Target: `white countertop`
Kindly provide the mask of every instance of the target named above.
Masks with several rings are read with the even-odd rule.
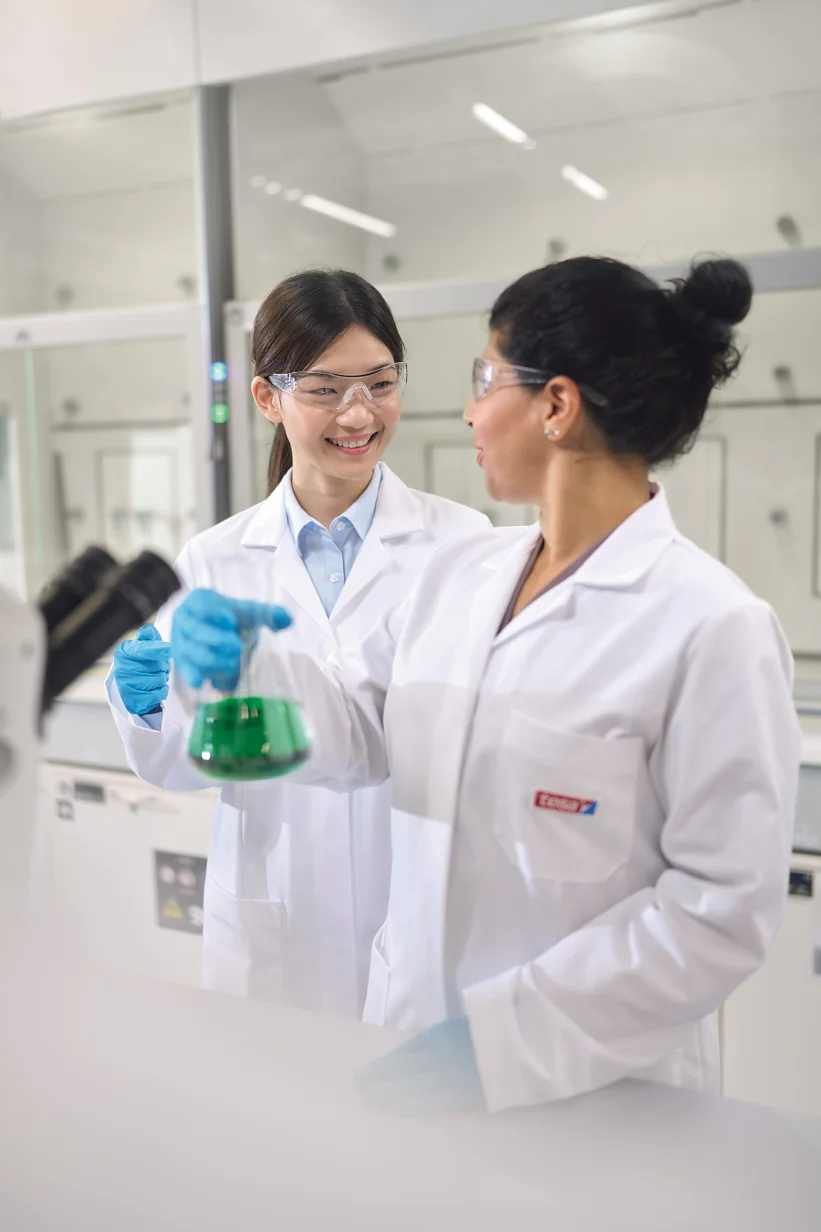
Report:
[[[5,959],[0,1037],[0,1226],[14,1232],[270,1232],[411,1232],[491,1232],[782,1232],[817,1232],[821,1215],[821,1122],[666,1088],[628,1082],[564,1104],[498,1116],[403,1122],[366,1110],[350,1084],[351,1071],[395,1041],[388,1031],[170,986],[69,978],[64,962],[49,976],[18,949]]]

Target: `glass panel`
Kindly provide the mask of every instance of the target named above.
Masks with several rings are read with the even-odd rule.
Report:
[[[324,86],[316,82],[311,74],[293,74],[286,77],[242,82],[232,87],[234,108],[234,211],[235,289],[239,299],[263,298],[279,280],[298,268],[329,265],[363,271],[367,263],[368,233],[301,207],[298,195],[308,192],[361,209],[367,206],[367,161],[354,133],[349,132]]]
[[[19,480],[20,472],[17,427],[12,404],[7,392],[11,382],[11,376],[4,358],[0,355],[0,587],[24,598],[26,593],[22,547],[20,536]]]
[[[297,73],[234,85],[237,291],[244,299],[262,296],[284,273],[309,264],[345,264],[379,281],[511,277],[558,255],[596,251],[650,266],[689,257],[702,250],[765,251],[798,244],[821,244],[818,147],[821,140],[821,81],[817,53],[821,35],[821,10],[815,0],[762,0],[752,5],[703,0],[679,20],[634,8],[597,19],[543,26],[483,45],[461,44],[405,56],[339,65],[334,71]],[[523,142],[506,140],[474,115],[475,104],[485,104],[520,129]],[[360,220],[316,213],[316,197],[366,214],[390,234],[375,234]]]
[[[703,434],[692,453],[661,474],[678,526],[704,548],[722,558],[753,590],[775,606],[796,654],[821,655],[821,433],[821,356],[817,342],[821,332],[821,291],[760,294],[741,334],[746,350],[738,377],[716,395]]]
[[[814,405],[739,406],[715,413],[708,432],[702,437],[692,454],[677,465],[666,481],[673,511],[682,530],[708,550],[715,551],[752,589],[775,607],[796,653],[819,654],[821,650],[821,592],[818,580],[819,508],[818,463],[821,434],[821,400]],[[710,484],[693,482],[694,475],[710,467]]]
[[[817,153],[821,140],[821,9],[815,0],[704,1],[639,8],[477,40],[242,83],[234,87],[237,294],[259,299],[287,272],[310,264],[348,265],[378,283],[511,280],[529,268],[577,253],[603,253],[648,267],[691,259],[701,252],[756,253],[821,246],[821,183]],[[817,442],[821,429],[821,289],[760,294],[740,334],[746,352],[739,376],[717,395],[696,450],[662,475],[683,530],[727,563],[777,608],[796,651],[821,656],[821,464]],[[471,464],[460,414],[468,394],[469,362],[485,340],[483,317],[402,322],[411,372],[402,428],[388,454],[388,462],[413,486],[436,487],[489,511],[496,521],[529,518],[531,510],[503,511],[488,504]]]
[[[173,560],[188,537],[197,529],[194,490],[195,455],[191,430],[186,343],[177,339],[147,342],[102,344],[0,354],[0,402],[7,407],[8,438],[15,453],[10,474],[18,476],[18,488],[4,498],[3,473],[0,468],[0,497],[18,506],[19,533],[12,537],[5,564],[9,583],[33,596],[50,574],[92,542],[107,546],[118,559],[126,560],[148,547]]]
[[[45,439],[37,420],[31,394],[33,383],[33,356],[26,352],[0,352],[0,399],[6,430],[8,477],[4,485],[6,492],[5,503],[9,516],[3,535],[3,545],[0,551],[0,584],[24,598],[34,593],[59,560],[52,546],[45,543],[44,524],[54,525],[54,519],[44,511],[44,501],[49,502],[50,486],[44,485],[42,471]]]
[[[738,333],[745,355],[737,377],[716,394],[715,401],[722,405],[728,402],[773,401],[780,404],[821,397],[821,290],[796,291],[760,294],[754,298],[752,311]],[[787,420],[775,418],[774,423],[780,425],[780,432]]]
[[[189,96],[181,96],[0,124],[0,315],[176,301],[197,296],[195,239],[193,106]]]
[[[13,427],[10,408],[7,403],[1,403],[0,408],[0,552],[8,553],[14,548],[14,521],[13,456],[14,452]]]

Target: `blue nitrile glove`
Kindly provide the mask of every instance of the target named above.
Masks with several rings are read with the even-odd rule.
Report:
[[[240,674],[242,647],[241,632],[266,627],[276,630],[287,628],[292,622],[290,615],[281,607],[248,600],[235,600],[210,589],[194,589],[174,611],[171,635],[171,652],[175,669],[190,687],[198,688],[208,680],[220,691],[229,692],[236,688]]]
[[[127,711],[134,715],[144,715],[158,708],[168,694],[169,664],[171,649],[169,642],[163,641],[157,629],[150,623],[139,627],[136,639],[126,640],[117,647],[113,656],[113,674],[120,696]]]
[[[153,625],[143,625],[137,632],[137,637],[121,643],[113,654],[113,677],[129,715],[146,715],[157,708],[168,696],[169,661],[171,650],[168,642],[164,642]]]
[[[370,1105],[403,1116],[418,1116],[483,1110],[486,1106],[467,1018],[462,1017],[442,1022],[420,1032],[391,1052],[367,1065],[356,1074],[354,1080],[356,1087]]]

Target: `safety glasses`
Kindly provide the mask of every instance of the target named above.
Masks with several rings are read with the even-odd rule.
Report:
[[[473,396],[477,402],[492,390],[513,385],[531,385],[542,386],[558,374],[510,363],[477,358],[473,364],[472,380]],[[597,406],[605,406],[609,400],[582,382],[575,382],[586,400]]]
[[[333,413],[338,413],[346,409],[358,391],[367,402],[377,405],[392,404],[401,398],[402,386],[407,382],[407,365],[403,362],[397,362],[365,373],[351,376],[317,371],[269,374],[266,379],[274,387],[292,396],[300,403]]]

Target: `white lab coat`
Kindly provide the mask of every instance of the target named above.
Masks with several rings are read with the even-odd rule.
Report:
[[[215,813],[205,893],[202,981],[210,989],[265,998],[347,1016],[361,1016],[373,938],[385,917],[390,869],[390,786],[369,786],[348,795],[283,779],[268,783],[223,786]],[[485,516],[445,499],[409,489],[385,466],[373,522],[329,620],[288,529],[282,485],[265,501],[196,536],[186,545],[175,567],[187,587],[211,587],[231,596],[283,604],[295,618],[294,627],[279,637],[313,657],[324,658],[338,645],[354,647],[385,610],[407,594],[430,553],[447,539],[490,526]],[[126,711],[111,674],[108,681],[109,698],[131,768],[143,779],[161,787],[186,791],[211,786],[188,762],[186,750],[191,721],[172,683],[171,693],[164,707],[161,730],[154,731]],[[156,626],[168,638],[171,614],[183,591],[159,615]]]
[[[499,633],[498,626],[539,531],[497,530],[439,550],[407,601],[369,634],[356,656],[338,654],[324,666],[290,651],[282,656],[316,731],[315,755],[299,773],[307,780],[361,786],[391,773],[393,865],[387,921],[375,940],[365,1019],[412,1031],[466,1011],[490,1109],[572,1096],[628,1076],[705,1089],[717,1088],[719,1071],[716,1011],[731,991],[761,963],[779,925],[785,900],[801,738],[791,696],[792,659],[774,614],[727,569],[678,534],[661,491],[617,529],[572,577],[537,599]]]

